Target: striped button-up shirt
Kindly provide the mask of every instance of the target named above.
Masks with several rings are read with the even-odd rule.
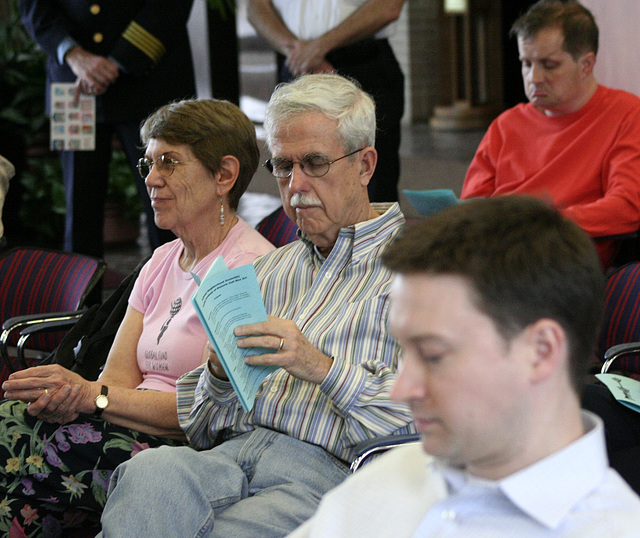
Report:
[[[301,233],[300,239],[258,259],[254,263],[267,311],[270,315],[294,321],[307,339],[324,354],[333,357],[332,367],[321,385],[296,378],[279,368],[262,383],[251,412],[244,411],[229,382],[215,378],[205,365],[183,376],[177,383],[178,411],[179,420],[192,445],[198,448],[208,448],[218,441],[258,427],[265,427],[323,447],[342,461],[350,461],[353,447],[359,442],[377,436],[414,431],[408,406],[390,400],[390,390],[395,380],[400,348],[388,331],[389,296],[392,274],[381,262],[380,254],[405,223],[398,204],[393,204],[385,213],[376,218],[341,229],[336,243],[326,259],[319,255],[312,242]]]

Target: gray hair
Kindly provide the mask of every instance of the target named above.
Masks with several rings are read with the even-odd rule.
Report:
[[[375,105],[373,99],[361,89],[357,82],[339,75],[331,74],[308,74],[288,83],[279,84],[274,91],[267,106],[264,125],[267,145],[271,150],[274,133],[281,124],[300,114],[312,112],[319,112],[337,121],[337,133],[346,152],[355,151],[363,147],[374,146],[376,129]]]

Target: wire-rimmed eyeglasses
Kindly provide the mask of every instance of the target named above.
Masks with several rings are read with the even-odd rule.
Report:
[[[286,159],[276,157],[267,160],[263,165],[269,172],[277,178],[287,178],[291,176],[295,164],[299,165],[301,170],[307,175],[311,177],[323,177],[328,173],[331,165],[340,160],[355,154],[366,148],[361,148],[333,160],[329,160],[326,156],[318,154],[307,154],[299,161],[293,161]]]
[[[155,166],[158,173],[163,177],[167,177],[171,176],[175,169],[176,165],[189,163],[199,160],[197,159],[186,160],[180,161],[169,157],[165,154],[164,154],[154,161],[147,158],[146,157],[140,158],[137,164],[137,168],[143,180],[147,178],[152,168]]]

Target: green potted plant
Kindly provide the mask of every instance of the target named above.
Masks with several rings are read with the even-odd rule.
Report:
[[[59,163],[56,155],[48,151],[48,118],[45,112],[45,55],[37,46],[26,32],[20,20],[16,0],[10,0],[0,7],[0,110],[0,134],[3,154],[13,162],[17,170],[17,176],[11,181],[6,208],[13,215],[7,224],[19,235],[18,241],[38,245],[59,246],[64,224],[65,203]]]
[[[219,15],[224,19],[235,14],[235,0],[207,0],[208,7],[212,10],[218,11]]]

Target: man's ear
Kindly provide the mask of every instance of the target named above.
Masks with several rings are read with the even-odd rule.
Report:
[[[557,321],[546,318],[542,318],[525,329],[527,341],[531,351],[530,357],[530,372],[532,381],[537,382],[543,381],[556,374],[559,368],[564,368],[568,376],[569,347],[565,331]]]
[[[221,196],[229,192],[233,187],[238,177],[240,169],[240,163],[236,156],[227,155],[222,157],[219,169],[216,175],[217,190],[217,194]]]
[[[581,57],[579,61],[583,75],[587,76],[592,75],[596,60],[596,56],[594,52],[590,52],[585,54]]]
[[[374,147],[367,147],[361,150],[360,167],[360,181],[363,186],[367,186],[369,183],[376,167],[378,156],[377,152]]]

